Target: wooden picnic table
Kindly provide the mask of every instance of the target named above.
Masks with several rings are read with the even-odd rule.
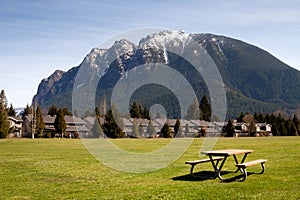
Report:
[[[244,162],[248,154],[252,153],[253,151],[254,150],[235,149],[227,149],[225,150],[215,150],[207,151],[203,151],[200,153],[206,155],[209,157],[214,169],[215,173],[214,178],[218,177],[220,180],[224,180],[224,179],[221,175],[221,171],[226,161],[229,156],[233,156],[234,159],[237,166]],[[223,157],[222,161],[219,166],[219,162],[215,162],[214,156],[215,158],[216,156],[219,157]],[[236,155],[245,155],[241,158],[243,159],[239,162]],[[238,167],[237,168],[236,172],[240,171],[239,170],[243,173],[247,173],[243,170]]]

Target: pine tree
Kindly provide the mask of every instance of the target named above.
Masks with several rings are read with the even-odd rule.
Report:
[[[189,125],[187,123],[185,126],[184,133],[186,137],[189,133]]]
[[[237,122],[243,122],[243,117],[245,116],[243,112],[242,111],[237,119]]]
[[[92,128],[91,131],[92,136],[90,137],[97,138],[103,138],[103,131],[101,127],[101,123],[100,125],[98,118],[97,120],[97,117],[95,117],[94,123]]]
[[[12,117],[16,116],[16,113],[14,109],[12,104],[10,104],[10,107],[8,109],[8,116],[12,116]]]
[[[141,123],[140,124],[138,127],[139,136],[144,137],[144,129]]]
[[[175,124],[174,127],[175,136],[174,134],[175,138],[177,134],[179,135],[181,134],[178,134],[180,126],[180,121],[181,120],[177,119]]]
[[[28,104],[27,104],[23,112],[22,113],[22,118],[23,118],[29,114],[32,114],[32,110],[29,106]]]
[[[138,102],[133,102],[133,104],[130,109],[130,117],[135,118],[140,118],[140,112],[139,107],[137,103]]]
[[[200,119],[206,121],[211,121],[211,117],[212,113],[211,105],[210,105],[208,100],[205,95],[201,98],[203,99],[201,100],[199,108],[200,108]]]
[[[2,90],[0,94],[0,138],[6,138],[8,134],[9,130],[9,124],[7,110],[7,101],[4,90]]]
[[[136,119],[134,119],[133,122],[132,126],[132,130],[131,135],[137,137],[139,137],[139,129]]]
[[[37,137],[41,138],[42,136],[43,138],[43,133],[45,126],[43,116],[42,110],[41,110],[40,106],[37,106],[37,108],[35,114],[36,130]]]
[[[67,109],[66,107],[62,109],[64,116],[72,116],[72,114],[68,109],[68,107]]]
[[[48,110],[48,115],[51,115],[52,117],[56,115],[58,111],[57,107],[54,105],[52,105]]]
[[[162,126],[161,133],[163,138],[172,138],[173,136],[170,128],[167,122],[166,122],[163,127]]]
[[[297,116],[295,115],[294,114],[293,121],[294,123],[297,131],[297,135],[300,134],[300,122]]]
[[[61,137],[63,137],[67,127],[66,124],[64,117],[63,110],[61,109],[59,109],[56,116],[54,123],[54,126],[57,133],[61,134]]]
[[[120,127],[119,127],[114,118],[113,112],[112,108],[111,110],[110,108],[105,116],[105,120],[102,126],[103,131],[106,136],[110,138],[120,138],[124,137],[125,134]],[[117,118],[116,120],[118,120]]]
[[[233,137],[234,133],[235,133],[235,129],[233,124],[232,119],[229,119],[226,127],[226,132],[227,132],[226,136],[229,137]]]
[[[154,126],[151,120],[150,122],[149,120],[149,124],[148,124],[146,132],[147,132],[147,137],[155,137],[156,133],[156,131]]]
[[[186,114],[185,119],[190,120],[195,120],[200,118],[200,113],[198,100],[196,99],[194,99],[192,103],[187,110],[187,116]]]

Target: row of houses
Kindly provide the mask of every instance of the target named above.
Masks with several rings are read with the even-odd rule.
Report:
[[[224,129],[228,122],[209,122],[201,120],[190,120],[180,119],[180,136],[185,137],[210,136],[216,136],[227,131]],[[151,121],[156,133],[155,135],[151,135],[147,134],[147,127],[149,126],[150,120],[144,119],[122,118],[122,129],[125,133],[125,137],[131,137],[134,124],[135,122],[141,131],[140,137],[159,137],[160,131],[164,124],[167,122],[171,129],[174,135],[174,128],[176,123],[176,119],[155,119]],[[67,127],[65,134],[65,136],[70,137],[90,137],[94,134],[91,131],[95,121],[95,117],[88,117],[84,119],[74,116],[64,116]],[[32,133],[32,121],[33,117],[31,113],[23,118],[17,117],[9,117],[10,124],[10,128],[14,130],[14,132],[10,137],[31,137]],[[49,135],[52,137],[61,137],[61,135],[57,134],[54,126],[55,116],[45,115],[43,116],[45,125],[44,135]],[[246,123],[241,123],[235,122],[233,124],[235,128],[235,136],[248,136],[248,129],[249,125]],[[271,125],[264,123],[256,123],[256,133],[259,135],[271,135]],[[100,123],[104,123],[104,118],[100,118]]]

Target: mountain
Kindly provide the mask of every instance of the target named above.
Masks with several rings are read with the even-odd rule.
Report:
[[[220,73],[226,89],[227,107],[227,117],[235,117],[241,112],[273,112],[280,109],[288,110],[297,108],[300,104],[300,72],[282,62],[267,52],[255,46],[236,39],[210,34],[187,34],[182,31],[165,30],[142,38],[137,45],[125,39],[117,41],[108,49],[102,49],[96,48],[92,49],[79,66],[73,68],[66,72],[56,71],[46,79],[42,80],[33,101],[38,103],[42,108],[47,109],[53,104],[71,109],[76,101],[82,101],[91,102],[76,108],[78,113],[82,113],[87,110],[93,111],[94,105],[101,106],[110,102],[113,90],[119,80],[126,79],[129,72],[137,66],[143,66],[155,71],[159,64],[167,65],[185,77],[197,95],[198,101],[204,95],[209,96],[209,90],[205,81],[182,55],[188,55],[198,56],[199,52],[193,49],[195,45],[207,52]],[[137,101],[142,102],[144,106],[150,106],[156,103],[163,104],[170,117],[177,117],[178,107],[178,101],[169,89],[158,84],[150,84],[135,91],[130,101]],[[130,91],[125,89],[124,93]],[[75,87],[76,92],[72,91]],[[177,85],[177,89],[181,87]]]

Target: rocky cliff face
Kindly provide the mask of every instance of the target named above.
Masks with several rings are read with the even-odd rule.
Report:
[[[176,52],[186,52],[191,42],[196,43],[204,49],[210,56],[218,68],[220,72],[227,89],[228,112],[228,116],[233,116],[238,115],[241,111],[246,112],[269,112],[279,109],[286,109],[293,108],[300,105],[300,96],[298,89],[300,86],[300,72],[288,66],[271,55],[267,52],[257,47],[235,39],[211,34],[187,34],[182,31],[176,31],[166,30],[145,37],[136,45],[127,40],[116,41],[113,46],[108,49],[101,49],[95,48],[87,55],[79,66],[71,69],[67,72],[57,71],[48,78],[42,81],[34,98],[43,108],[47,108],[54,104],[58,106],[63,106],[71,109],[72,103],[72,92],[73,88],[82,88],[81,95],[86,99],[93,99],[95,97],[87,95],[92,91],[96,90],[96,104],[100,105],[104,95],[107,102],[108,101],[112,90],[119,79],[126,78],[126,73],[133,68],[137,66],[149,63],[162,63],[172,67],[187,78],[200,98],[204,93],[209,95],[204,82],[198,77],[194,77],[194,73],[185,61],[176,55]],[[148,95],[143,98],[139,100],[148,106],[153,102]],[[161,94],[156,94],[151,98],[162,98]],[[169,103],[170,107],[175,106]]]

